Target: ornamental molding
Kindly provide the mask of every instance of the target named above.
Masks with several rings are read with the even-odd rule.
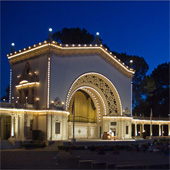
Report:
[[[52,55],[52,53],[57,53],[55,54],[65,56],[78,55],[95,55],[97,54],[103,57],[109,63],[113,65],[123,73],[130,77],[133,77],[133,75],[135,72],[135,71],[127,66],[117,58],[114,55],[101,45],[102,46],[92,45],[93,44],[88,45],[84,44],[85,45],[69,45],[67,44],[63,45],[53,41],[53,42],[46,43],[48,42],[40,43],[38,44],[23,50],[19,50],[19,52],[10,53],[10,55],[8,54],[7,56],[10,61],[11,65],[17,62],[28,59],[34,57],[36,57],[42,54],[47,53],[47,57],[48,55]]]
[[[93,87],[102,97],[105,103],[106,107],[106,114],[110,116],[114,116],[121,115],[121,110],[122,110],[121,106],[121,102],[117,91],[116,91],[115,87],[112,86],[114,85],[103,77],[101,75],[92,73],[93,74],[86,74],[79,77],[73,84],[70,89],[67,97],[66,106],[68,107],[70,103],[72,96],[76,89],[80,89],[79,88],[84,86],[89,87]]]

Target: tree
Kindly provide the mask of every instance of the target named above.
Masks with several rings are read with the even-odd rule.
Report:
[[[83,28],[82,30],[79,28],[73,28],[67,29],[69,28],[63,28],[62,31],[58,31],[53,34],[52,37],[55,41],[65,44],[88,44],[92,43],[94,39],[94,35],[87,32],[87,30]]]
[[[142,83],[144,80],[147,72],[149,68],[148,64],[146,62],[143,57],[135,56],[137,55],[131,56],[133,55],[128,55],[125,53],[118,53],[113,51],[112,53],[115,55],[123,62],[131,68],[132,68],[136,71],[135,72],[133,79],[133,108],[134,110],[136,106],[137,108],[143,101],[144,103],[144,99],[146,96],[146,91]],[[137,116],[138,115],[142,112],[137,112]],[[130,62],[132,59],[133,63]]]
[[[9,84],[8,87],[6,89],[6,95],[4,95],[1,99],[1,101],[4,101],[4,99],[7,103],[9,100]]]
[[[155,82],[156,88],[152,91],[153,95],[149,95],[147,99],[147,102],[150,103],[150,106],[153,110],[153,116],[157,116],[156,117],[160,116],[164,117],[168,117],[169,111],[169,91],[170,87],[169,82],[169,70],[170,62],[168,63],[164,63],[157,66],[151,74],[150,76]]]

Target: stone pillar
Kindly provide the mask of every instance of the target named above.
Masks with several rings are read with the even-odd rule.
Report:
[[[24,114],[19,115],[20,117],[20,138],[23,142],[24,140]]]
[[[51,118],[51,114],[47,114],[47,140],[51,140],[51,126],[52,128],[51,123],[52,123]]]
[[[15,127],[14,128],[15,138],[18,139],[18,116],[19,115],[15,114],[14,119],[14,125]]]
[[[129,120],[129,138],[132,138],[132,124]]]
[[[124,135],[125,137],[124,132],[124,121],[122,119],[121,123],[122,121],[122,127],[121,125],[122,133],[122,139],[124,139]]]
[[[135,137],[137,137],[137,123],[135,121]]]
[[[162,136],[164,136],[164,125],[162,123]]]
[[[144,128],[144,124],[142,122],[140,125],[140,137],[143,138]]]
[[[152,122],[150,125],[150,136],[152,136]]]
[[[14,137],[15,133],[14,135],[15,129],[14,130],[15,126],[14,114],[12,114],[11,117],[11,137]]]
[[[159,136],[161,136],[161,124],[159,124]]]

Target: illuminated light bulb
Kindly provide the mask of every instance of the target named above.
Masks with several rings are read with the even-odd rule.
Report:
[[[44,41],[44,43],[47,43],[47,41]]]
[[[68,44],[65,45],[68,47]]]
[[[97,44],[94,45],[97,46]]]
[[[36,45],[33,46],[36,47]]]
[[[12,53],[9,54],[12,55]]]
[[[89,45],[92,46],[92,44]]]
[[[102,45],[101,43],[100,47],[104,46]]]
[[[16,54],[18,52],[15,51],[14,53]]]
[[[80,47],[81,45],[82,44],[77,45]]]
[[[62,46],[62,44],[59,45]]]
[[[49,31],[52,32],[52,28],[49,28]]]
[[[10,54],[7,54],[7,58],[9,55]]]
[[[107,48],[104,49],[107,51]]]
[[[96,35],[99,36],[99,32],[96,32]]]
[[[130,63],[133,63],[133,60],[130,60]]]
[[[112,52],[109,53],[112,54]]]
[[[23,49],[26,50],[26,48]]]
[[[41,43],[38,44],[41,45]]]
[[[72,44],[73,47],[76,45]]]
[[[55,43],[55,41],[52,41],[52,43]]]
[[[84,44],[85,47],[88,45]]]
[[[21,50],[18,51],[21,52]]]
[[[30,45],[28,48],[31,49]]]
[[[114,56],[115,58],[117,57],[115,56]]]
[[[11,43],[11,46],[15,46],[15,43]]]

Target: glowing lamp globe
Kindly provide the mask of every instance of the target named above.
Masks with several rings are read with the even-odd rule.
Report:
[[[15,46],[15,43],[11,43],[12,46]]]
[[[49,28],[49,31],[52,32],[52,28]]]
[[[96,35],[99,36],[99,32],[96,32]]]

